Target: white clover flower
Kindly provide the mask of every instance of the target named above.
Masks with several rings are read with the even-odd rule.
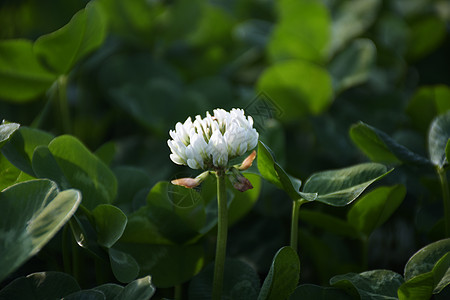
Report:
[[[181,165],[187,165],[191,168],[196,169],[210,169],[227,167],[229,160],[242,155],[246,152],[256,147],[259,135],[257,131],[253,127],[253,120],[250,116],[246,117],[243,109],[233,109],[229,112],[222,109],[215,109],[212,116],[208,111],[206,117],[202,119],[198,114],[193,122],[190,117],[183,123],[178,122],[173,130],[168,131],[172,139],[168,139],[168,145],[171,150],[170,158],[175,163]]]

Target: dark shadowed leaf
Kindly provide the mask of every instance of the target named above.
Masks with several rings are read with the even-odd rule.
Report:
[[[95,228],[97,233],[98,243],[103,246],[109,248],[113,246],[116,241],[120,238],[124,231],[127,223],[127,218],[125,214],[118,208],[112,205],[100,204],[92,211],[92,215],[94,219],[95,223]]]
[[[347,221],[332,215],[317,211],[305,209],[301,208],[299,212],[299,217],[300,221],[316,226],[330,232],[340,235],[346,236],[352,238],[358,237],[358,231],[351,225]]]
[[[341,290],[341,289],[329,287],[324,287],[311,284],[302,284],[297,287],[293,293],[289,298],[289,300],[301,300],[306,299],[323,300],[327,300],[331,299],[336,300],[349,300],[353,298]]]
[[[65,273],[59,272],[42,272],[40,273],[34,273],[24,277],[19,277],[5,287],[0,292],[0,299],[23,299],[36,300],[55,299],[59,299],[69,294],[79,291],[80,287],[74,278]]]
[[[108,251],[110,259],[111,266],[113,273],[117,279],[121,282],[127,283],[132,281],[138,276],[140,268],[138,264],[134,258],[129,254],[118,250],[111,247]]]
[[[401,162],[413,164],[421,166],[430,166],[430,162],[425,158],[411,151],[405,147],[399,144],[385,133],[373,127],[362,122],[359,123],[352,126],[350,130],[350,136],[353,141],[372,161],[385,163],[396,164]]]
[[[273,299],[273,300],[280,299],[287,299],[297,286],[300,275],[300,262],[297,254],[292,247],[287,246],[282,248],[276,253],[267,277],[266,277],[259,293],[258,300]]]
[[[222,295],[224,299],[247,300],[256,300],[260,289],[259,277],[255,270],[247,264],[241,261],[234,259],[227,259],[225,263],[225,268],[223,290]],[[189,286],[189,299],[206,300],[211,299],[214,265],[212,262],[202,270],[203,271],[193,278]]]

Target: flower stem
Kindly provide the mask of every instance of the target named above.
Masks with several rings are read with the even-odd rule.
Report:
[[[214,272],[213,285],[212,299],[217,300],[221,299],[222,291],[223,287],[224,269],[226,252],[227,234],[228,225],[226,190],[225,172],[217,171],[217,190],[218,212],[218,228],[216,246],[216,252]]]
[[[450,196],[448,182],[446,174],[446,171],[442,168],[438,168],[437,170],[439,177],[442,191],[443,201],[444,210],[445,224],[445,231],[446,237],[450,237]]]
[[[300,198],[301,199],[294,200],[293,203],[292,212],[291,225],[290,246],[296,251],[297,251],[298,245],[298,230],[299,210],[301,205],[303,204],[304,200]]]

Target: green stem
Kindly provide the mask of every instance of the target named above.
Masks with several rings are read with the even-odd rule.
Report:
[[[290,246],[296,251],[297,251],[298,245],[298,229],[299,211],[300,207],[303,203],[304,199],[298,199],[293,201],[292,213],[291,222]]]
[[[222,291],[223,287],[224,269],[226,252],[227,234],[228,225],[226,190],[225,173],[219,170],[217,173],[217,190],[218,212],[218,228],[216,246],[216,252],[214,274],[212,299],[217,300],[221,299]]]
[[[71,124],[69,108],[67,94],[67,76],[63,75],[59,77],[58,82],[58,103],[61,121],[63,131],[66,133],[70,134],[71,132]]]
[[[445,229],[446,237],[450,237],[450,196],[446,172],[443,168],[438,168],[437,170],[439,177],[442,191],[443,201],[444,210],[445,222]]]

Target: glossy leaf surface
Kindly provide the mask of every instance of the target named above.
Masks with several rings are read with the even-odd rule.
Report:
[[[341,169],[319,172],[312,175],[306,182],[304,186],[303,191],[307,193],[318,193],[317,201],[334,206],[344,206],[350,203],[360,196],[363,191],[373,183],[388,174],[392,170],[388,170],[386,166],[376,163],[365,163]]]
[[[56,184],[48,180],[34,180],[17,184],[2,191],[0,195],[0,202],[3,208],[0,212],[0,228],[1,232],[0,251],[0,265],[2,265],[0,272],[0,280],[3,279],[41,249],[59,230],[70,218],[75,212],[81,201],[81,194],[75,190],[66,190],[61,192],[57,189]]]
[[[258,297],[258,300],[273,299],[281,299],[279,298],[287,299],[297,286],[300,275],[300,262],[297,254],[292,247],[287,246],[282,248],[276,253],[267,277],[265,279]]]
[[[428,147],[430,159],[435,166],[442,168],[448,164],[446,156],[446,147],[447,143],[450,138],[450,111],[435,118],[432,123],[429,131],[428,138]]]

